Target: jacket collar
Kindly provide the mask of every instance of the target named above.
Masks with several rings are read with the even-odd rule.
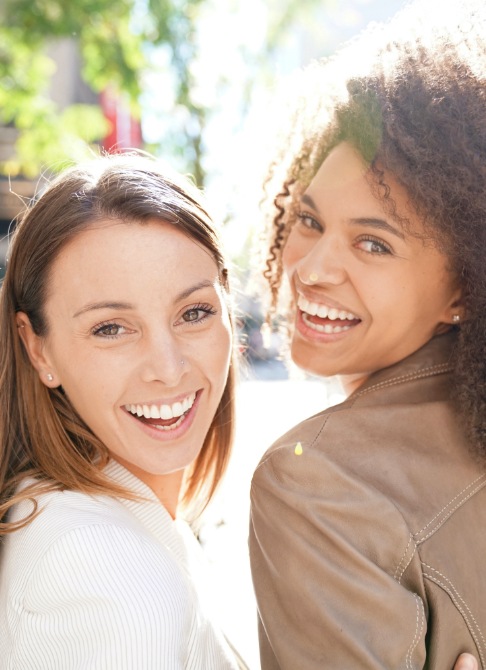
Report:
[[[457,343],[458,337],[457,332],[453,331],[443,335],[435,336],[421,348],[406,358],[393,365],[375,372],[354,392],[348,398],[355,399],[361,396],[386,387],[415,379],[427,377],[452,372],[454,368],[453,359],[453,351]]]

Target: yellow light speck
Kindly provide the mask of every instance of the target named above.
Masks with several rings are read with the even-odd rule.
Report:
[[[298,442],[295,447],[294,453],[299,456],[302,455],[303,451],[302,444],[299,442]]]

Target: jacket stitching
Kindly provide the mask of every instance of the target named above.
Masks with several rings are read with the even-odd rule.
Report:
[[[314,439],[309,446],[312,447],[316,442],[319,438],[324,429],[325,426],[328,420],[331,415],[330,414],[326,414],[323,422],[320,428],[314,438]]]
[[[394,577],[398,583],[401,583],[401,579],[404,573],[412,560],[416,550],[416,544],[414,543],[413,550],[408,560],[404,565],[403,569],[399,573],[400,566],[405,560],[407,556],[408,551],[412,542],[414,542],[414,538],[411,534],[409,540],[403,554],[395,570]]]
[[[455,511],[480,490],[486,486],[486,475],[482,475],[472,482],[458,494],[446,505],[436,515],[426,526],[416,533],[414,535],[416,542],[421,543],[430,537]],[[453,507],[449,509],[447,513],[429,533],[422,538],[417,537],[424,532],[432,522],[436,519],[460,496],[464,493],[472,486],[478,482],[480,483]]]
[[[440,374],[453,371],[453,367],[448,363],[444,363],[422,369],[422,371],[401,376],[375,384],[361,391],[357,391],[356,394],[353,394],[353,398],[357,398],[370,392],[376,390],[404,382],[431,376],[434,374]]]
[[[470,483],[461,491],[444,506],[423,528],[415,533],[415,537],[420,534],[427,529],[427,528],[444,510],[471,487],[475,485],[477,482],[486,477],[486,475],[481,475]]]
[[[483,667],[485,664],[483,649],[485,642],[484,638],[475,618],[467,604],[450,580],[437,570],[431,566],[423,562],[422,565],[440,576],[447,584],[444,583],[435,576],[424,572],[424,576],[440,586],[446,591],[453,602],[462,615],[472,636],[476,643]],[[481,642],[477,637],[478,632],[481,639]],[[463,607],[461,606],[461,602],[467,611],[466,613]],[[468,612],[470,616],[470,620],[467,614]],[[451,586],[448,588],[447,583]]]
[[[416,594],[412,594],[415,599],[416,607],[416,624],[414,637],[410,646],[407,652],[406,659],[406,667],[411,669],[413,669],[412,662],[412,655],[419,641],[423,628],[425,615],[422,601]],[[420,630],[419,629],[419,619],[421,619]]]

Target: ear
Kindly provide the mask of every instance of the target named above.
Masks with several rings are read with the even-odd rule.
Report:
[[[19,336],[23,344],[32,365],[38,373],[42,383],[49,388],[54,388],[60,385],[60,381],[56,378],[57,376],[49,359],[45,351],[45,340],[34,332],[29,319],[27,315],[21,311],[16,314],[16,320]]]
[[[448,311],[448,316],[447,323],[454,325],[458,325],[467,319],[467,314],[462,295],[462,290],[457,288],[452,297]]]
[[[451,326],[459,326],[463,321],[467,319],[467,315],[462,296],[462,289],[458,287],[452,293],[449,301],[444,310],[443,316],[441,321],[436,328],[435,334],[442,334],[448,332],[451,328]]]

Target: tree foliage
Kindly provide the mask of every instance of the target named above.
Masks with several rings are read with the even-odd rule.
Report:
[[[4,171],[34,175],[45,165],[62,167],[64,158],[78,157],[86,145],[103,137],[107,129],[100,110],[87,105],[77,105],[60,111],[50,98],[48,87],[56,64],[49,56],[48,46],[58,40],[70,38],[77,42],[82,61],[82,77],[93,91],[99,92],[108,87],[123,94],[129,101],[132,113],[138,115],[142,75],[147,62],[145,48],[148,43],[167,43],[173,54],[173,61],[179,75],[184,73],[185,63],[182,45],[184,41],[180,26],[189,22],[187,7],[198,5],[197,1],[181,3],[181,8],[164,0],[150,0],[145,4],[136,0],[40,0],[4,0],[0,12],[0,124],[14,126],[19,132],[16,155],[2,166]],[[183,99],[189,82],[180,76],[180,94]]]
[[[214,10],[214,28],[216,41],[218,37],[218,3],[214,0],[67,0],[2,0],[0,7],[0,125],[16,127],[18,134],[15,154],[0,164],[0,172],[35,177],[44,167],[61,168],[65,161],[85,155],[86,148],[106,134],[107,124],[97,106],[78,104],[61,110],[53,101],[48,90],[56,66],[49,54],[49,45],[67,38],[74,40],[78,47],[82,64],[81,75],[88,86],[96,93],[108,87],[121,93],[129,102],[132,114],[138,116],[146,73],[154,64],[154,55],[163,49],[168,56],[166,66],[171,76],[173,109],[164,119],[167,129],[165,136],[169,151],[183,155],[185,169],[193,174],[197,183],[204,184],[204,129],[214,109],[197,95],[197,65],[201,47],[198,25],[202,15]],[[293,22],[300,20],[307,9],[316,5],[318,0],[267,0],[270,16],[265,43],[258,57],[245,52],[245,40],[236,46],[247,60],[248,75],[241,85],[242,102],[251,98],[252,81],[266,66],[266,57],[288,34]],[[219,86],[235,85],[222,77]],[[160,96],[168,96],[168,91],[162,91]]]

